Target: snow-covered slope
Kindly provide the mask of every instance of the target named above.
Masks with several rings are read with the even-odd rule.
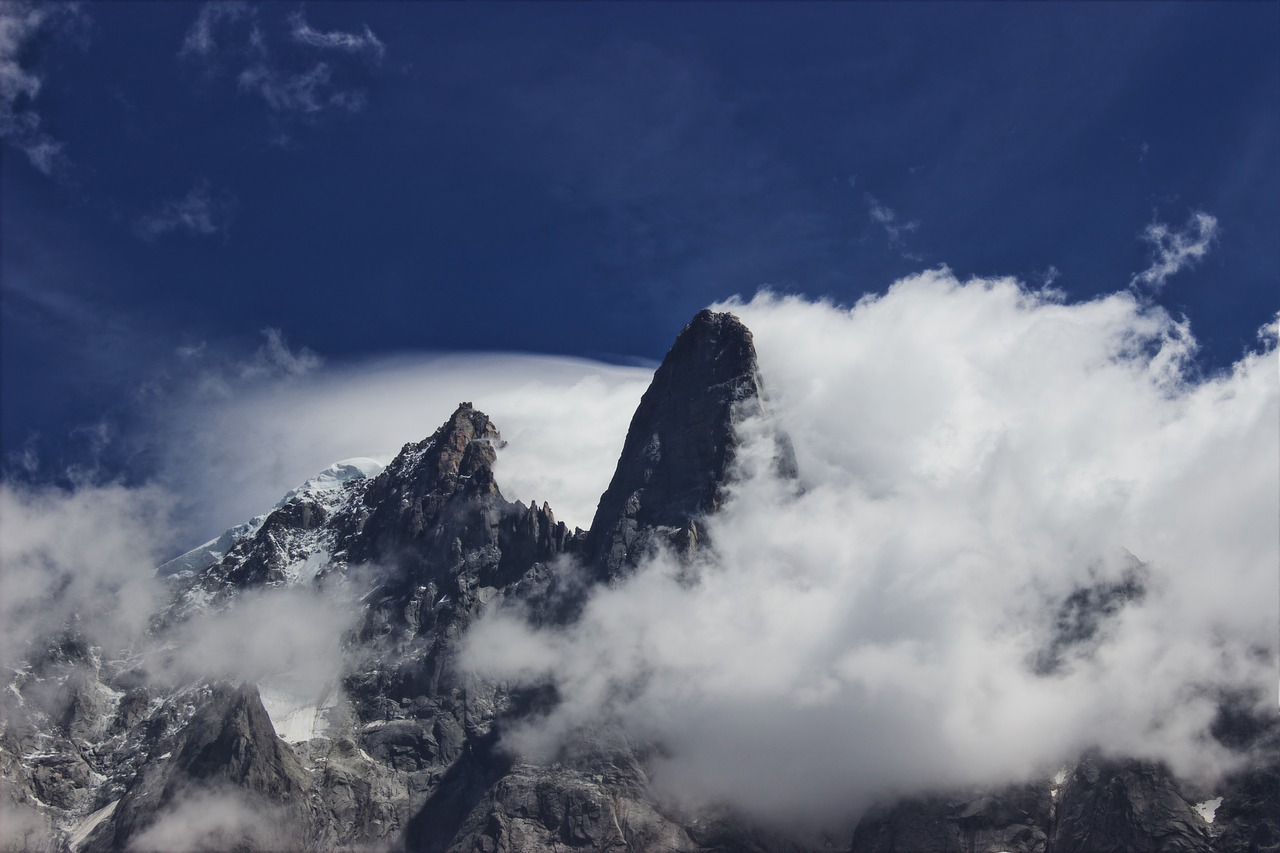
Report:
[[[272,509],[279,509],[295,499],[312,500],[333,511],[352,494],[344,489],[347,484],[375,477],[383,471],[386,464],[370,457],[355,457],[334,463],[285,494]],[[258,532],[270,513],[256,517],[226,530],[219,536],[159,566],[156,573],[163,577],[182,574],[195,574],[219,563],[238,545],[252,537]]]

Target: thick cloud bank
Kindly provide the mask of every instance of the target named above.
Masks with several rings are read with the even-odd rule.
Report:
[[[767,295],[725,304],[753,330],[773,414],[793,438],[804,491],[773,481],[765,431],[749,421],[734,498],[708,524],[710,541],[692,581],[670,558],[654,558],[624,583],[595,593],[578,625],[536,630],[514,612],[491,613],[470,636],[468,662],[491,678],[555,685],[563,702],[545,717],[506,736],[509,749],[547,758],[585,726],[611,725],[661,748],[652,779],[669,796],[733,804],[767,818],[848,819],[875,799],[947,785],[992,782],[1053,770],[1089,747],[1165,759],[1180,773],[1209,777],[1230,763],[1207,731],[1223,690],[1252,689],[1266,707],[1275,701],[1280,507],[1280,398],[1273,325],[1227,376],[1196,377],[1190,328],[1127,292],[1076,305],[1005,279],[961,282],[943,269],[911,277],[851,308]]]

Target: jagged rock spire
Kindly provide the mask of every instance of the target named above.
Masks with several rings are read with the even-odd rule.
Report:
[[[717,510],[738,442],[733,427],[737,408],[760,401],[762,392],[752,334],[735,315],[703,310],[684,328],[656,372],[633,417],[615,475],[601,499],[584,546],[584,561],[602,578],[613,578],[642,557],[659,538],[687,546],[696,539],[695,518]],[[784,442],[786,459],[779,461],[785,470],[795,471],[789,443]]]
[[[448,595],[453,602],[472,597],[481,587],[499,587],[520,577],[536,563],[548,561],[563,550],[571,535],[564,524],[556,521],[550,507],[508,502],[494,480],[493,466],[502,443],[498,430],[484,413],[464,401],[434,434],[421,442],[408,444],[384,471],[370,483],[362,499],[368,516],[353,521],[360,527],[350,535],[346,558],[350,564],[375,563],[384,573],[384,594],[391,600],[419,612],[417,598],[426,590],[437,596]],[[416,625],[418,616],[406,621]]]
[[[351,562],[414,556],[424,561],[449,562],[454,538],[470,539],[480,533],[470,516],[483,512],[486,506],[502,499],[492,472],[501,435],[486,415],[464,401],[435,433],[425,440],[406,445],[392,463],[370,484],[364,500],[371,511],[351,549]]]

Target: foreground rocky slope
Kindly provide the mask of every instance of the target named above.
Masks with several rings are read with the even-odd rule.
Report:
[[[1158,764],[1088,755],[1055,779],[1032,780],[996,790],[944,791],[875,808],[842,838],[759,826],[725,810],[692,815],[654,796],[647,779],[648,758],[659,748],[609,731],[583,731],[549,763],[525,763],[499,748],[504,728],[558,701],[552,692],[488,682],[459,667],[461,639],[486,609],[518,604],[531,620],[558,624],[574,619],[592,584],[615,583],[656,547],[688,557],[707,544],[698,522],[723,502],[739,441],[734,424],[765,405],[750,332],[732,315],[701,312],[681,333],[635,413],[617,469],[588,531],[567,529],[547,507],[507,501],[493,475],[501,436],[486,415],[464,402],[430,438],[406,446],[385,469],[366,459],[340,463],[285,497],[273,510],[159,569],[170,596],[137,654],[109,659],[79,638],[74,626],[51,626],[3,693],[0,765],[4,849],[97,851],[195,849],[388,849],[410,851],[634,850],[1077,851],[1141,850],[1230,851],[1280,849],[1280,765],[1274,724],[1229,717],[1221,732],[1250,762],[1218,792],[1187,792]],[[345,668],[331,683],[307,693],[273,676],[257,684],[211,677],[184,664],[178,646],[191,623],[267,592],[297,591],[340,603],[351,620],[341,626]],[[1085,596],[1070,618],[1072,643],[1125,596]],[[794,476],[795,461],[784,438],[775,465]],[[1198,803],[1222,796],[1212,824]]]

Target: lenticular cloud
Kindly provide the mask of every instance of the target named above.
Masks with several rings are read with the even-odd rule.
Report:
[[[877,799],[957,785],[991,783],[1053,771],[1088,748],[1167,761],[1177,773],[1210,780],[1232,760],[1207,733],[1220,697],[1228,693],[1275,702],[1280,550],[1280,387],[1276,367],[1276,325],[1228,373],[1204,379],[1191,368],[1196,343],[1187,324],[1125,292],[1074,305],[1006,279],[960,282],[944,269],[908,278],[850,308],[769,294],[723,304],[753,329],[772,417],[793,437],[803,489],[773,480],[768,429],[746,420],[734,495],[708,526],[709,542],[693,571],[659,555],[622,584],[596,592],[574,627],[534,629],[516,613],[490,613],[471,633],[467,661],[484,674],[520,682],[554,684],[562,701],[553,711],[505,737],[509,749],[546,758],[583,727],[609,724],[657,746],[654,783],[674,798],[730,804],[766,818],[848,819]]]

